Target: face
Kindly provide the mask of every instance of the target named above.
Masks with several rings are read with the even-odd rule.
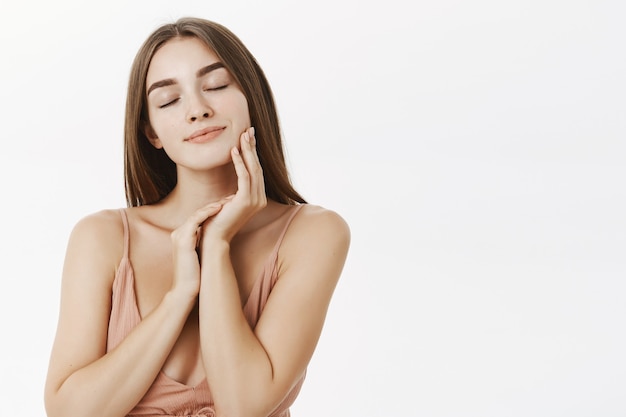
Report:
[[[230,150],[239,144],[239,138],[242,132],[250,126],[250,119],[246,99],[239,86],[219,60],[215,53],[197,38],[177,38],[166,42],[153,56],[148,70],[146,82],[147,102],[150,125],[146,127],[146,133],[151,143],[158,148],[163,148],[168,155],[179,167],[183,166],[195,170],[205,170],[231,163]]]

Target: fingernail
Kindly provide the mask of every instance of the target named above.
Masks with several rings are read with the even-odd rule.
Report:
[[[255,129],[254,127],[250,127],[250,134],[253,135],[255,134]]]
[[[239,151],[237,147],[234,147],[232,151],[233,151],[234,154],[239,155]]]

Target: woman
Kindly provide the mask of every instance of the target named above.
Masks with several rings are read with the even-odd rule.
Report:
[[[98,211],[78,222],[69,240],[63,273],[60,315],[45,388],[46,409],[49,416],[195,415],[200,416],[286,416],[299,391],[322,328],[328,305],[344,264],[349,245],[349,228],[339,214],[307,203],[291,186],[285,165],[276,110],[269,84],[254,58],[236,36],[222,26],[205,20],[186,18],[157,29],[143,44],[133,64],[128,91],[125,131],[125,174],[128,209]]]

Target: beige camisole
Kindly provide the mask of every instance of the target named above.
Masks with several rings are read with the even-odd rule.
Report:
[[[211,417],[215,416],[211,394],[206,378],[195,386],[188,386],[169,377],[161,371],[145,395],[127,416],[180,416]],[[124,339],[141,320],[135,293],[133,271],[129,256],[130,232],[126,210],[120,209],[124,231],[124,251],[112,285],[112,305],[108,330],[107,351],[112,350]],[[298,204],[292,208],[287,221],[265,264],[262,272],[255,282],[252,290],[243,308],[244,314],[252,329],[256,326],[271,291],[277,280],[277,254],[284,236],[292,220],[302,206]],[[289,409],[300,391],[305,375],[303,375],[283,401],[272,413],[270,417],[290,417]]]

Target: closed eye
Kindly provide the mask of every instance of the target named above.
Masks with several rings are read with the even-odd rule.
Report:
[[[159,106],[159,108],[165,108],[173,104],[178,101],[178,98],[177,98],[173,100],[164,104]]]
[[[228,87],[229,84],[226,84],[224,85],[212,88],[207,88],[203,91],[215,91],[222,90]]]

